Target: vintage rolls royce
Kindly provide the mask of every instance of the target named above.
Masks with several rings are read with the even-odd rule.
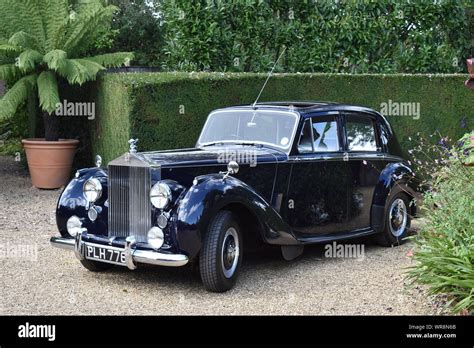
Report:
[[[219,109],[210,113],[194,148],[167,151],[137,152],[136,140],[130,140],[130,151],[102,166],[99,158],[96,168],[80,169],[61,194],[57,206],[57,225],[61,237],[51,237],[51,245],[72,250],[85,268],[91,271],[103,271],[115,265],[125,266],[132,270],[141,264],[169,266],[182,266],[192,262],[199,271],[204,286],[210,291],[221,292],[232,289],[238,276],[244,251],[265,243],[280,247],[284,258],[290,260],[300,255],[305,245],[371,235],[384,247],[403,243],[410,225],[410,219],[416,212],[417,182],[408,162],[404,161],[392,128],[381,114],[369,108],[332,103],[295,101],[263,103]]]

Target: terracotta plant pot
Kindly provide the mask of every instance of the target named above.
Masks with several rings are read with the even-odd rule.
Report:
[[[26,153],[29,170],[33,185],[38,188],[49,189],[59,188],[65,185],[69,179],[73,160],[79,141],[74,139],[61,139],[58,141],[46,141],[40,138],[23,139],[22,142]]]

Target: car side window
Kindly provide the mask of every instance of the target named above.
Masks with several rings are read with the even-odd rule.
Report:
[[[300,138],[298,146],[298,152],[301,153],[310,153],[313,151],[311,135],[311,128],[310,121],[308,118],[304,123]]]
[[[337,125],[335,118],[331,118],[323,120],[317,117],[312,119],[312,127],[314,148],[314,152],[330,152],[339,151],[339,143]]]
[[[371,118],[362,116],[354,115],[346,115],[346,131],[349,151],[377,151],[377,145],[375,127],[374,121]]]

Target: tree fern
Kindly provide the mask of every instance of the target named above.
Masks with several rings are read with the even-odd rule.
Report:
[[[66,34],[65,40],[61,43],[61,47],[66,51],[77,54],[83,53],[80,51],[86,46],[86,42],[89,42],[94,37],[95,33],[90,29],[98,27],[103,20],[111,20],[113,15],[118,9],[114,6],[108,6],[94,11],[90,11],[79,14],[74,19],[70,19],[71,25],[71,31]]]
[[[56,106],[60,101],[57,81],[54,73],[50,71],[43,71],[38,77],[37,81],[39,102],[42,109],[49,114],[56,110]]]
[[[86,82],[95,80],[97,73],[101,70],[106,69],[101,65],[96,63],[85,59],[66,59],[65,62],[65,68],[57,71],[59,75],[66,79],[70,84],[77,84],[81,85]]]
[[[0,80],[9,81],[13,81],[19,77],[21,76],[21,72],[18,67],[14,64],[2,64],[4,65],[0,65]]]
[[[65,69],[66,66],[67,54],[65,51],[61,50],[53,50],[49,52],[43,57],[43,62],[47,64],[49,68],[50,69],[56,71]]]
[[[13,116],[18,108],[27,100],[28,94],[32,92],[35,86],[37,76],[34,74],[23,77],[14,84],[0,100],[0,120]]]
[[[36,38],[37,42],[44,47],[46,40],[46,36],[44,28],[44,25],[49,22],[44,23],[41,12],[39,10],[40,6],[39,4],[44,1],[40,0],[19,0],[20,3],[24,3],[24,7],[25,19],[28,29],[26,28],[30,35]],[[45,1],[49,3],[50,0]]]
[[[41,47],[35,37],[23,31],[18,31],[12,35],[8,41],[8,43],[14,46],[14,47],[23,48],[28,48],[37,50],[41,50]]]
[[[10,117],[33,90],[37,89],[41,109],[49,114],[54,112],[55,106],[60,100],[58,90],[58,77],[64,78],[68,83],[81,85],[96,78],[98,73],[106,68],[127,65],[133,58],[133,54],[125,52],[107,54],[94,57],[79,57],[88,50],[100,34],[100,28],[110,22],[117,8],[102,0],[0,0],[0,79],[15,83],[0,101],[0,117]]]
[[[41,62],[42,62],[43,58],[42,54],[35,50],[30,49],[26,49],[19,55],[16,61],[16,64],[21,71],[24,72],[28,72],[34,70],[37,64]]]
[[[59,42],[64,34],[64,29],[68,21],[69,15],[69,5],[67,0],[50,0],[47,2],[43,2],[40,6],[40,11],[43,18],[44,26],[46,34],[46,38],[45,47],[46,51],[52,50],[60,47]]]
[[[0,44],[0,52],[7,53],[17,53],[21,52],[21,48],[18,46],[14,45],[10,43],[2,43],[4,44]]]

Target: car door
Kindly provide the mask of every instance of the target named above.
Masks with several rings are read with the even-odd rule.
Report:
[[[349,183],[347,163],[343,161],[343,147],[340,116],[337,112],[314,115],[306,119],[299,137],[296,154],[290,157],[291,171],[288,189],[288,195],[287,220],[295,232],[304,234],[309,237],[313,235],[319,235],[344,231],[347,219],[348,209],[347,187]]]
[[[348,192],[349,200],[347,228],[352,231],[363,229],[370,227],[370,218],[371,208],[375,187],[379,179],[380,173],[384,166],[384,162],[385,158],[382,145],[380,138],[380,130],[375,116],[367,113],[355,112],[346,112],[344,115],[345,149],[348,154],[348,159],[350,182]]]

